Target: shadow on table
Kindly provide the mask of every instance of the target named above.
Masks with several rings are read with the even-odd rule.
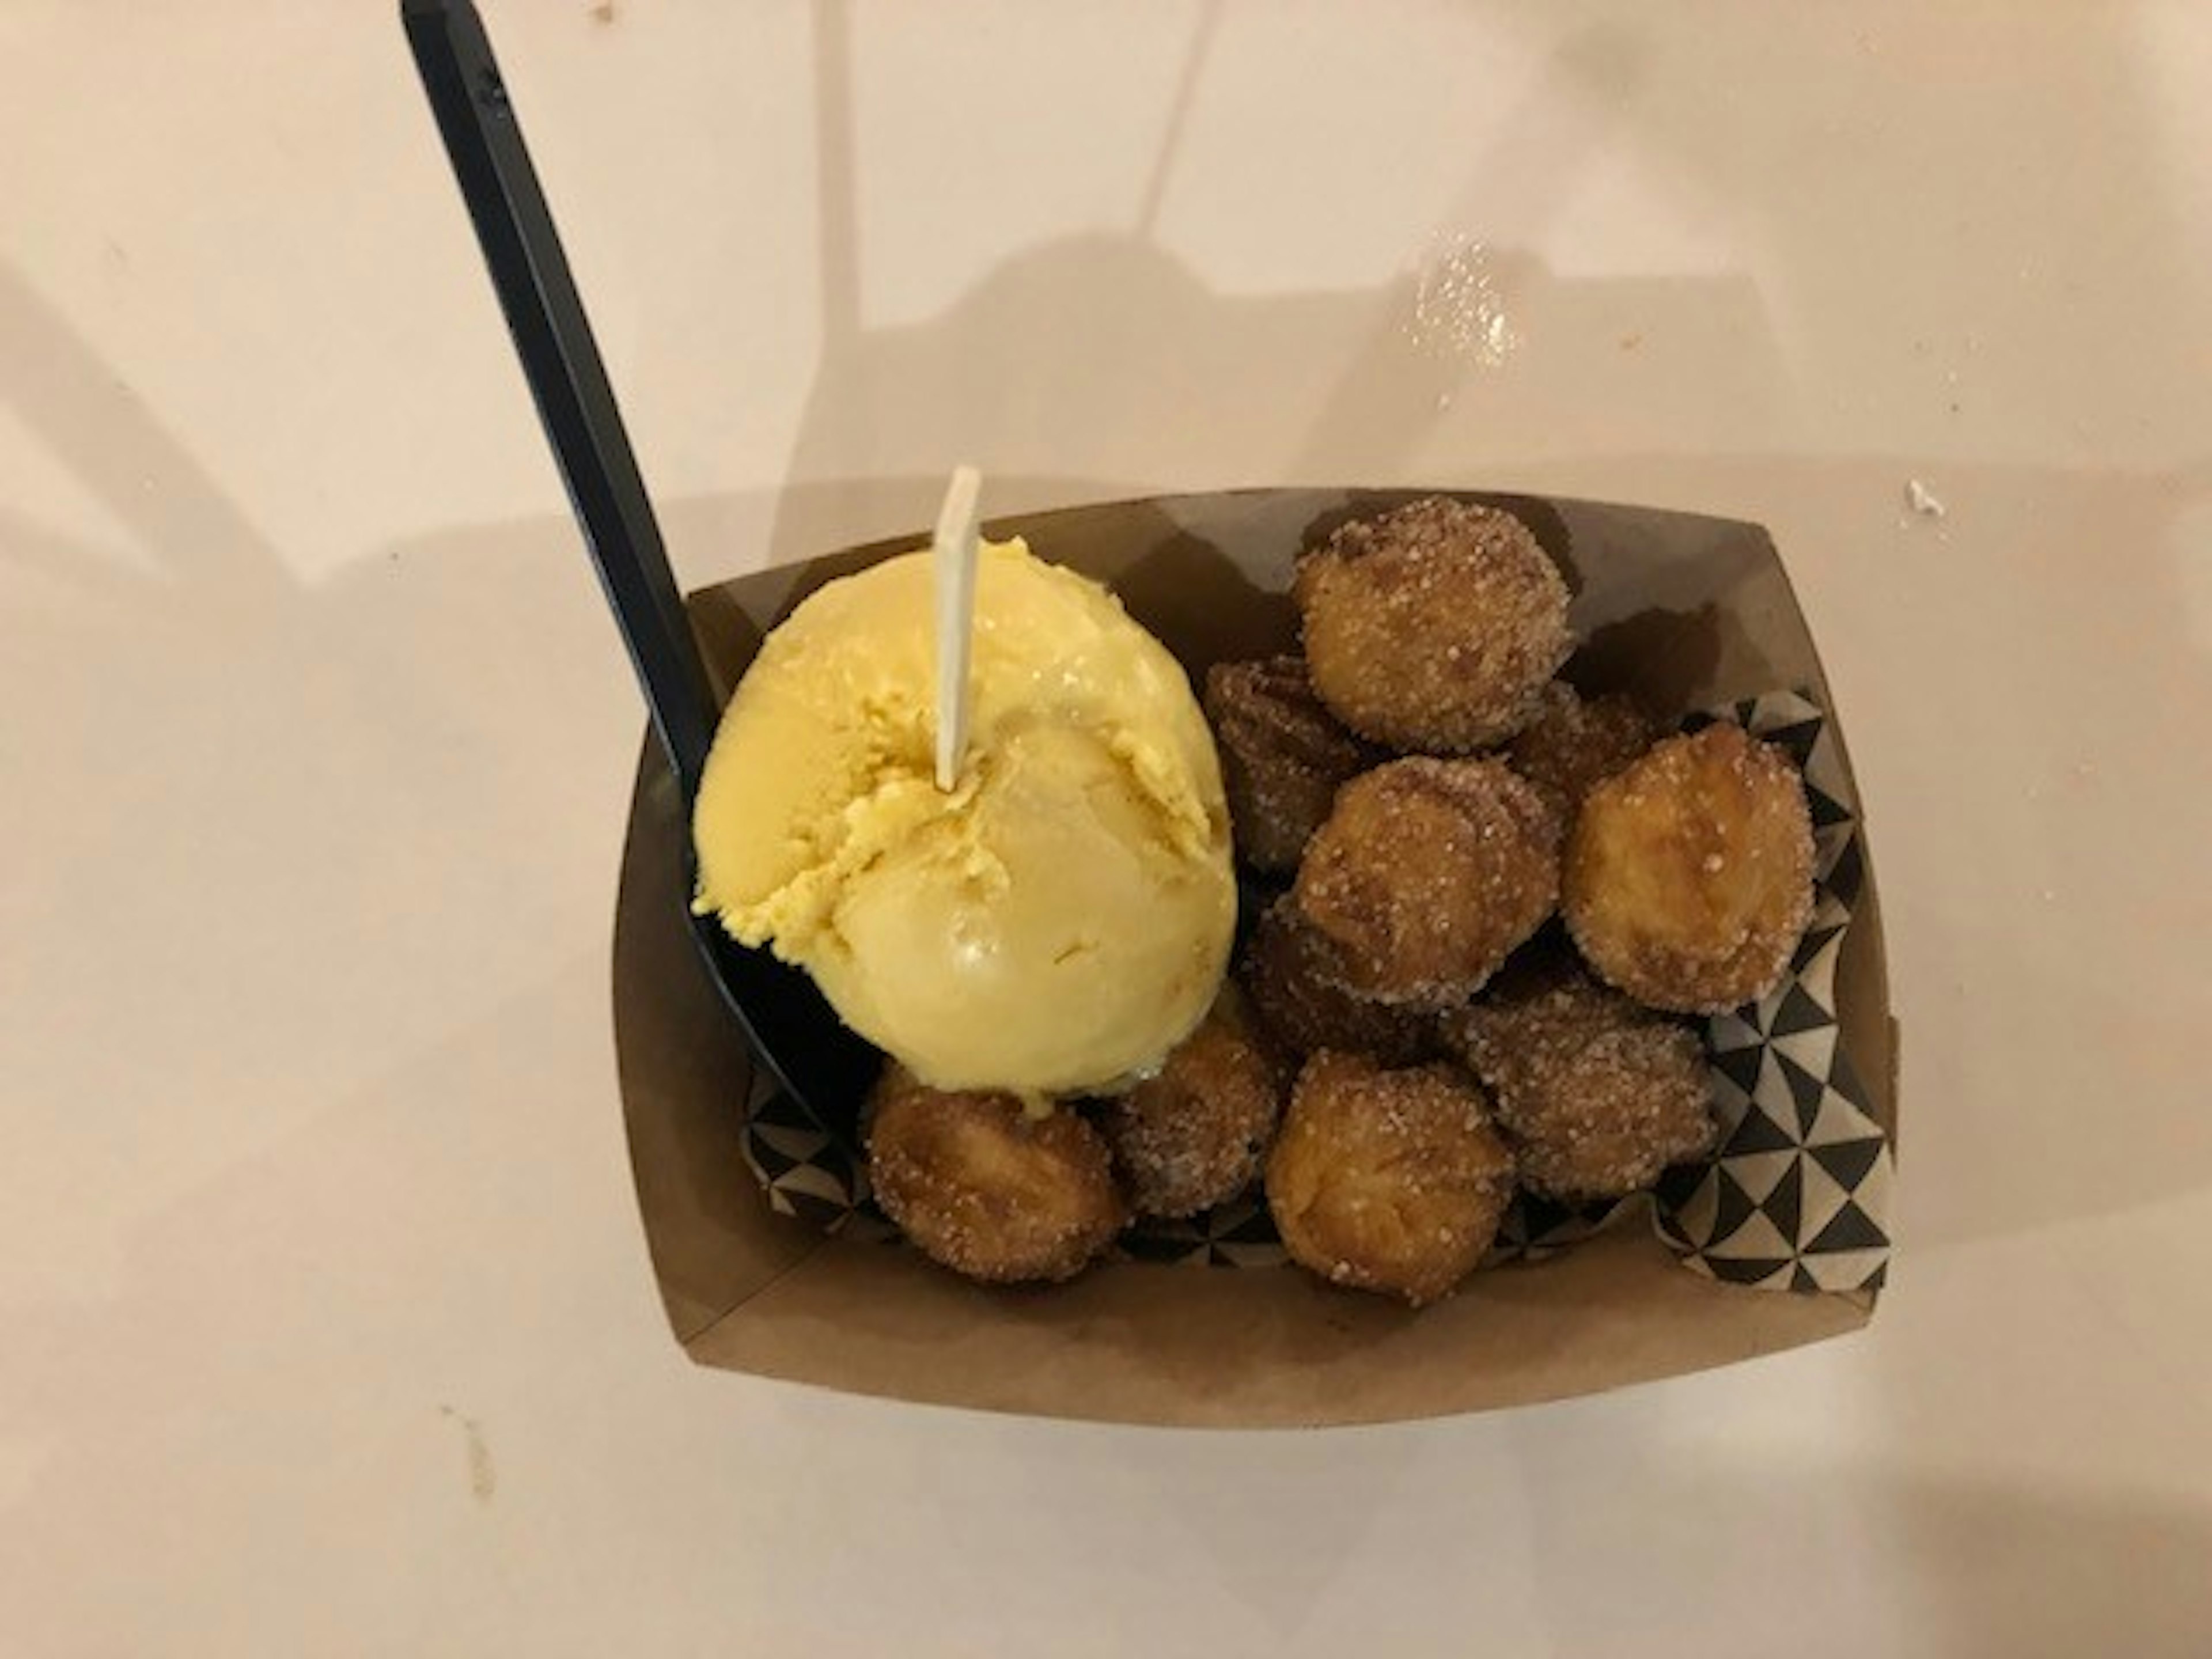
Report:
[[[1692,1471],[1641,1457],[1629,1449],[1609,1479],[1540,1497],[1532,1553],[1562,1654],[1668,1650],[1672,1632],[1696,1631],[1698,1651],[1723,1656],[1788,1651],[1846,1659],[1863,1654],[1942,1656],[1942,1659],[2063,1659],[2098,1652],[2197,1659],[2212,1641],[2212,1580],[2201,1569],[2212,1554],[2212,1498],[2203,1502],[1888,1474],[1877,1468],[1811,1468],[1779,1457],[1771,1475],[1752,1479],[1742,1466]],[[1547,1480],[1541,1461],[1530,1462],[1531,1486]]]
[[[5,716],[14,834],[52,859],[0,887],[27,936],[84,941],[35,965],[6,957],[15,1086],[118,1162],[192,1157],[205,1114],[225,1140],[265,1146],[138,1220],[69,1304],[12,1308],[0,1419],[35,1449],[36,1474],[1,1521],[25,1589],[65,1549],[124,1559],[161,1460],[254,1391],[273,1334],[294,1333],[301,1405],[246,1480],[272,1503],[266,1538],[343,1422],[312,1393],[391,1348],[527,1353],[586,1274],[636,1286],[631,1340],[663,1346],[641,1244],[606,1206],[628,1202],[612,1089],[547,1072],[532,1034],[591,1008],[601,960],[530,961],[513,910],[609,893],[637,712],[570,526],[558,519],[460,528],[374,551],[332,581],[302,584],[209,471],[17,273],[0,266],[0,398],[121,527],[132,556],[114,559],[0,506],[0,571],[11,587],[9,650],[46,697]],[[1850,724],[1887,903],[1905,1027],[1906,1248],[2022,1231],[2212,1187],[2212,1115],[2193,1112],[2203,987],[2130,981],[2141,939],[2212,934],[2198,865],[2208,833],[2185,752],[2107,740],[2126,710],[2155,722],[2212,706],[2212,672],[2190,614],[2177,527],[2208,495],[2205,458],[2156,472],[1962,464],[1947,470],[1948,538],[1899,537],[1890,519],[1915,457],[1656,453],[1687,398],[1778,413],[1790,377],[1747,276],[1581,283],[1499,249],[1506,302],[1543,321],[1553,381],[1428,353],[1401,328],[1410,290],[1249,297],[1216,294],[1138,235],[1019,249],[939,318],[872,332],[840,301],[782,488],[665,506],[695,577],[925,524],[947,460],[967,454],[993,468],[1000,511],[1127,491],[1206,460],[1220,482],[1495,483],[1474,419],[1492,406],[1594,438],[1573,469],[1622,497],[1737,512],[1774,501]],[[1857,1471],[1892,1503],[1892,1540],[1939,1584],[1926,1615],[1970,1654],[2063,1650],[2051,1634],[2160,1652],[2212,1626],[2202,1583],[2166,1568],[2212,1555],[2202,1513],[1991,1489],[1915,1486]],[[1685,1525],[1657,1537],[1613,1535],[1600,1480],[1550,1547],[1647,1586],[1654,1610],[1710,1611],[1762,1562],[1822,1547],[1817,1491],[1682,1476]],[[257,1034],[282,1027],[290,1054],[349,1052],[367,1028],[393,1052],[433,1058],[360,1089],[257,1064]],[[594,1164],[532,1162],[548,1109],[605,1115]],[[492,1301],[441,1293],[453,1264],[427,1244],[465,1224],[513,1255],[473,1266]],[[1632,319],[1664,372],[1610,380],[1599,369]],[[1389,1492],[1321,1501],[1323,1539],[1351,1540]],[[1231,1568],[1295,1611],[1308,1589],[1256,1557]],[[574,1206],[592,1206],[617,1255],[578,1255]],[[478,1002],[429,1006],[419,984],[484,985]],[[326,908],[364,920],[335,938],[314,920]],[[1601,1601],[1561,1583],[1601,1637]],[[1617,91],[1635,60],[1597,52]],[[117,1349],[170,1367],[159,1374],[111,1363]],[[223,940],[226,975],[205,971],[207,939]],[[2083,577],[2093,549],[2118,578]],[[1620,394],[1597,422],[1590,387]]]

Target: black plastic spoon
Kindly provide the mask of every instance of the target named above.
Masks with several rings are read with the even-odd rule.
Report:
[[[401,0],[408,40],[572,506],[631,657],[656,731],[686,803],[695,797],[718,720],[718,708],[617,406],[489,40],[471,0]],[[840,1022],[810,978],[762,951],[739,947],[713,918],[691,915],[691,930],[724,1000],[744,1029],[755,1056],[826,1133],[856,1148],[860,1105],[881,1057]]]

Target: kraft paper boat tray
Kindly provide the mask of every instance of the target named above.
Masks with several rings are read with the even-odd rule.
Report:
[[[1874,1291],[1801,1295],[1723,1282],[1686,1267],[1642,1218],[1630,1218],[1550,1258],[1478,1272],[1455,1297],[1421,1312],[1325,1285],[1292,1267],[1235,1271],[1140,1261],[1110,1261],[1062,1287],[990,1290],[956,1279],[901,1244],[836,1237],[772,1210],[742,1148],[751,1068],[685,933],[684,817],[665,769],[648,744],[631,807],[614,928],[613,996],[623,1111],[649,1255],[676,1339],[697,1364],[896,1399],[1051,1416],[1156,1425],[1295,1426],[1413,1419],[1556,1399],[1717,1366],[1844,1334],[1872,1316]],[[1825,710],[1846,787],[1840,718],[1776,548],[1757,525],[1644,508],[1450,491],[1518,513],[1568,574],[1583,652],[1571,672],[1587,689],[1626,689],[1665,715],[1786,688],[1800,688]],[[993,520],[992,535],[1024,534],[1037,555],[1103,579],[1199,678],[1207,664],[1288,647],[1296,630],[1285,592],[1296,550],[1336,522],[1429,492],[1257,489],[1106,503]],[[1897,1072],[1879,914],[1869,858],[1833,968],[1837,1044],[1855,1068],[1867,1112],[1894,1141]],[[702,638],[726,683],[733,683],[765,629],[821,582],[923,542],[915,536],[741,579],[693,596]]]

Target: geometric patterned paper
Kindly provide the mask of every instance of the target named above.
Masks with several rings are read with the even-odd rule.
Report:
[[[1713,1066],[1714,1105],[1723,1128],[1718,1149],[1707,1164],[1670,1171],[1656,1191],[1657,1230],[1692,1268],[1730,1282],[1802,1291],[1878,1290],[1887,1276],[1893,1163],[1884,1132],[1867,1112],[1865,1093],[1839,1042],[1833,992],[1837,956],[1864,876],[1856,813],[1823,711],[1802,693],[1778,692],[1750,700],[1688,721],[1692,727],[1726,717],[1793,754],[1803,771],[1815,829],[1815,909],[1785,981],[1768,998],[1707,1021],[1706,1046]]]
[[[1263,1199],[1249,1194],[1185,1221],[1140,1220],[1123,1237],[1121,1251],[1128,1259],[1207,1267],[1280,1267],[1288,1260]]]
[[[775,1212],[810,1223],[823,1232],[861,1237],[893,1231],[869,1200],[866,1169],[784,1093],[764,1066],[755,1068],[741,1146],[743,1154]]]
[[[1803,772],[1816,839],[1814,916],[1784,983],[1768,998],[1707,1021],[1705,1035],[1721,1138],[1709,1160],[1668,1171],[1652,1195],[1572,1206],[1517,1194],[1485,1265],[1542,1259],[1641,1213],[1689,1267],[1721,1280],[1800,1293],[1879,1290],[1888,1266],[1893,1159],[1839,1040],[1833,989],[1837,954],[1863,879],[1856,810],[1822,709],[1801,692],[1777,692],[1691,717],[1688,728],[1729,718],[1791,753]],[[760,1069],[747,1110],[744,1153],[775,1210],[852,1238],[896,1237],[869,1199],[865,1169],[793,1106]],[[1139,1221],[1120,1242],[1122,1258],[1197,1267],[1278,1267],[1287,1261],[1263,1200],[1250,1194],[1188,1221]]]

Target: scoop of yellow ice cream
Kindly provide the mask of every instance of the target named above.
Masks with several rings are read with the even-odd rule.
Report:
[[[808,969],[845,1022],[933,1086],[1063,1093],[1103,1087],[1154,1064],[1200,1019],[1215,994],[1230,946],[1236,907],[1226,811],[1213,741],[1180,665],[1097,583],[1036,559],[1019,541],[984,544],[977,573],[969,747],[955,790],[935,787],[933,569],[927,553],[893,558],[818,590],[769,635],[725,712],[693,812],[701,910],[718,913],[732,935]]]

